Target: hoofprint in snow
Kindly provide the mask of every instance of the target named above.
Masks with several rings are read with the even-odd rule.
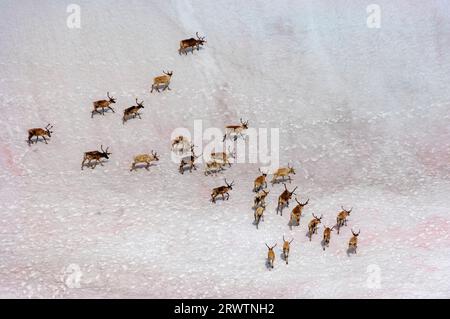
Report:
[[[2,109],[0,147],[0,297],[37,297],[270,298],[301,298],[450,297],[450,284],[441,278],[449,277],[450,137],[449,120],[450,94],[444,86],[450,81],[447,31],[450,23],[449,6],[440,2],[413,4],[407,1],[381,2],[383,16],[381,29],[366,28],[366,1],[354,1],[344,8],[326,1],[249,4],[230,0],[223,5],[207,1],[164,3],[113,1],[82,2],[81,29],[69,29],[64,22],[68,14],[64,3],[27,1],[2,3],[0,13],[0,103]],[[260,164],[236,164],[217,174],[204,175],[204,163],[191,173],[179,174],[178,164],[171,161],[171,133],[178,127],[192,128],[195,120],[202,120],[205,127],[223,127],[246,118],[254,128],[280,128],[280,162],[283,167],[289,163],[297,170],[287,190],[298,189],[282,216],[276,213],[278,198],[284,190],[283,183],[269,184],[263,223],[254,224],[254,180],[259,174]],[[335,229],[325,250],[321,245],[324,226],[333,226],[342,206],[353,209],[339,235]],[[84,153],[102,147],[112,154],[94,169],[79,170]],[[194,36],[197,31],[209,41],[202,49],[179,55],[180,40]],[[27,129],[44,128],[49,122],[54,126],[48,142],[27,143]],[[135,155],[157,152],[159,159],[146,169],[129,170]],[[150,93],[153,81],[162,71],[173,70],[169,90]],[[229,200],[211,202],[211,190],[225,183],[234,181]],[[93,102],[104,99],[107,92],[116,99],[113,110],[92,114]],[[135,104],[135,98],[145,102],[145,110],[123,123],[123,110]],[[295,200],[309,203],[303,208],[299,226],[289,226]],[[314,215],[322,218],[317,233],[309,240],[308,225]],[[353,229],[358,235],[358,254],[346,253]],[[273,270],[267,267],[267,248],[275,245]],[[288,266],[283,258],[283,238],[291,242]]]

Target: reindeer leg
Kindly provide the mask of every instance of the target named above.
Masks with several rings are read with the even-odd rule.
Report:
[[[149,93],[153,93],[154,87],[154,85],[152,85],[151,92]]]
[[[137,113],[137,114],[139,118],[140,120],[141,118],[140,113]]]
[[[109,109],[114,113],[115,113],[114,109],[112,107],[108,106]]]
[[[44,137],[46,136],[42,136],[44,140],[45,143],[48,144],[47,141],[48,140]]]
[[[151,163],[149,162],[147,162],[146,169],[147,170],[149,170],[149,167]]]

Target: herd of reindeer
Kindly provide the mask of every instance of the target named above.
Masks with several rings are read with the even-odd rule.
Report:
[[[195,161],[201,156],[195,154],[195,147],[185,136],[178,136],[171,142],[172,151],[183,155],[180,160],[179,171],[182,175],[186,171],[198,170]],[[295,174],[295,169],[288,164],[288,166],[279,168],[273,173],[272,186],[281,182],[284,186],[284,190],[278,198],[276,212],[282,216],[283,209],[288,207],[297,187],[290,191],[287,187],[285,181],[292,182],[291,175]],[[254,200],[254,224],[258,230],[260,222],[264,220],[264,215],[266,208],[266,198],[269,193],[267,186],[267,172],[263,172],[259,169],[260,175],[255,179],[253,190],[256,194]],[[231,163],[236,157],[236,152],[228,151],[211,153],[210,160],[205,163],[205,175],[216,174],[224,170],[225,166],[231,167]],[[81,171],[86,167],[95,169],[98,164],[103,165],[103,160],[108,160],[110,155],[109,148],[104,149],[102,144],[99,150],[85,152],[81,165]],[[342,226],[347,226],[347,219],[353,209],[347,210],[341,206],[342,210],[338,213],[335,226],[324,226],[322,245],[323,251],[329,246],[332,231],[336,229],[338,235]],[[245,132],[248,128],[249,123],[241,118],[240,124],[226,126],[223,140],[245,138]],[[206,43],[205,37],[200,37],[197,31],[196,37],[180,41],[179,54],[187,55],[189,50],[193,53]],[[51,138],[53,126],[49,124],[44,128],[34,128],[28,130],[28,145],[39,142],[40,137],[48,145],[47,139]],[[158,154],[152,150],[150,154],[140,154],[135,156],[131,164],[130,171],[134,171],[138,168],[136,164],[142,164],[147,171],[153,163],[160,160]],[[105,115],[105,110],[115,112],[112,106],[117,100],[107,92],[107,100],[94,101],[91,113],[91,119],[96,114]],[[173,73],[172,71],[163,72],[163,75],[154,78],[150,93],[168,90]],[[211,193],[211,202],[216,204],[216,199],[228,200],[230,196],[229,192],[233,189],[234,182],[228,183],[225,177],[225,185],[213,189]],[[292,210],[290,215],[289,226],[299,226],[304,207],[309,204],[309,199],[303,203],[294,198],[297,204]],[[124,125],[130,119],[137,117],[141,119],[140,110],[144,108],[143,101],[139,102],[136,97],[136,105],[126,108],[123,113],[122,121]],[[317,232],[323,216],[318,217],[312,213],[312,219],[308,225],[308,236],[310,241]],[[267,262],[269,269],[274,268],[275,256],[274,248],[278,245],[276,243],[272,246],[266,245],[268,249]],[[352,236],[348,243],[348,252],[356,253],[359,231],[355,233],[352,228]],[[287,265],[292,240],[287,240],[283,237],[282,256]],[[36,137],[34,143],[32,137]]]

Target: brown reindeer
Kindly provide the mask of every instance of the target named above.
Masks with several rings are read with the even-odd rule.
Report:
[[[192,55],[194,52],[194,48],[196,48],[198,52],[200,48],[200,46],[204,45],[208,41],[205,41],[205,37],[200,37],[197,31],[196,33],[197,39],[193,38],[191,38],[180,41],[179,55],[180,55],[184,52],[187,56],[187,49],[191,48]]]
[[[254,222],[256,226],[257,230],[259,225],[259,224],[261,220],[264,221],[264,214],[265,208],[264,206],[260,206],[256,208],[254,215]]]
[[[195,155],[195,151],[194,150],[195,147],[192,143],[190,147],[190,152],[191,154],[182,158],[180,162],[179,168],[179,172],[182,174],[184,174],[185,167],[187,166],[189,170],[189,172],[192,172],[192,169],[197,170],[195,163],[195,160],[201,156],[202,155]]]
[[[102,162],[101,161],[102,158],[109,159],[109,155],[113,154],[108,152],[109,147],[104,150],[103,151],[103,147],[101,144],[101,151],[94,151],[86,152],[84,153],[84,157],[81,166],[81,170],[83,170],[86,161],[88,161],[89,162],[85,165],[88,166],[92,166],[91,168],[93,169],[99,164],[102,166],[104,166]],[[91,161],[95,161],[93,167],[91,164]]]
[[[254,182],[254,187],[253,191],[256,192],[260,191],[263,188],[267,188],[267,180],[266,182],[267,173],[261,171],[260,167],[258,170],[262,174],[256,178]]]
[[[44,128],[33,128],[28,130],[28,145],[30,145],[33,143],[32,138],[32,137],[36,136],[36,140],[35,143],[37,143],[39,139],[39,137],[42,137],[45,143],[48,144],[46,137],[51,138],[51,134],[54,132],[50,130],[54,127],[49,124],[43,129]]]
[[[311,215],[314,217],[310,222],[308,226],[308,235],[311,242],[312,236],[313,234],[317,233],[318,226],[321,222],[322,217],[323,218],[322,214],[320,218],[319,218],[313,214]]]
[[[93,109],[91,113],[91,118],[93,118],[94,113],[98,113],[104,115],[105,111],[105,109],[109,109],[114,113],[115,113],[114,109],[111,106],[111,104],[115,104],[116,103],[116,99],[112,97],[111,98],[108,91],[107,94],[108,100],[101,100],[93,102]],[[99,111],[100,107],[102,110],[102,112]]]
[[[268,255],[267,260],[270,268],[274,269],[275,254],[273,250],[277,245],[276,243],[274,246],[270,247],[266,244],[265,244],[268,249]]]
[[[225,165],[226,164],[228,164],[229,167],[231,167],[230,158],[235,159],[236,157],[236,149],[234,152],[232,152],[229,146],[228,151],[229,152],[211,152],[211,157],[213,160],[220,161]]]
[[[342,211],[338,214],[337,219],[337,223],[336,223],[338,234],[340,233],[340,228],[343,226],[347,226],[347,218],[350,214],[352,210],[352,208],[349,210],[344,209],[343,205],[342,207],[341,205]]]
[[[290,226],[291,230],[293,225],[299,226],[300,222],[300,219],[302,215],[302,211],[304,207],[305,206],[309,203],[309,199],[304,203],[299,202],[296,197],[295,200],[296,201],[298,205],[294,207],[291,213],[290,224]]]
[[[152,93],[155,88],[158,91],[156,92],[160,92],[159,87],[162,86],[163,86],[163,91],[167,89],[170,90],[171,90],[169,86],[170,84],[171,78],[173,74],[173,71],[167,72],[163,71],[163,75],[155,77],[152,86],[150,94],[151,93]]]
[[[277,215],[279,211],[281,216],[282,216],[282,212],[283,208],[289,206],[289,201],[292,197],[293,194],[295,194],[295,190],[299,187],[295,187],[292,192],[288,191],[286,184],[283,183],[285,189],[278,199],[277,211]]]
[[[282,180],[280,181],[284,182],[286,176],[288,179],[290,183],[292,180],[290,176],[290,174],[296,174],[294,168],[292,167],[288,164],[288,167],[285,167],[279,168],[273,173],[273,177],[271,181],[272,185],[279,182],[278,178],[282,176]]]
[[[156,152],[155,153],[152,149],[151,154],[142,154],[135,156],[132,164],[131,167],[130,171],[132,171],[136,169],[136,164],[141,163],[146,163],[145,169],[148,170],[151,163],[155,161],[159,161],[159,157]]]
[[[216,201],[216,197],[220,195],[222,195],[222,200],[225,200],[225,193],[227,196],[226,200],[229,200],[230,194],[229,196],[229,191],[232,190],[233,184],[234,186],[234,180],[230,185],[225,178],[225,182],[226,186],[221,186],[213,189],[211,195],[212,202],[215,203]]]
[[[191,143],[187,137],[183,136],[179,135],[181,136],[178,136],[171,141],[172,143],[171,148],[172,146],[172,151],[173,151],[178,154],[182,154],[186,152],[190,149],[191,145]]]
[[[234,135],[234,140],[236,141],[238,137],[239,136],[243,138],[245,138],[243,134],[246,129],[247,131],[249,121],[244,122],[241,117],[240,119],[240,124],[238,125],[230,125],[226,126],[225,130],[225,134],[223,138],[223,142],[224,141],[228,138],[226,137],[231,137],[231,135]]]
[[[325,226],[325,228],[323,234],[323,241],[322,246],[324,251],[326,247],[329,247],[330,237],[331,239],[331,233],[335,227],[336,226],[330,227],[332,228]]]
[[[283,256],[287,266],[288,264],[288,260],[290,248],[290,244],[292,243],[294,239],[293,239],[290,241],[286,241],[283,235]]]
[[[262,190],[255,196],[254,203],[254,207],[262,206],[265,207],[265,200],[267,196],[269,193],[269,191],[263,190]]]
[[[144,108],[143,103],[145,102],[143,101],[139,103],[137,97],[136,99],[136,106],[131,106],[124,110],[123,121],[123,125],[130,117],[130,116],[136,117],[136,114],[141,120],[141,117],[139,111],[139,110]]]
[[[356,255],[357,251],[358,237],[360,233],[360,229],[356,235],[353,229],[351,230],[353,235],[349,241],[349,246],[348,250],[351,251],[353,251]]]

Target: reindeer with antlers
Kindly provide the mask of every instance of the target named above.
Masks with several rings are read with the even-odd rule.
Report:
[[[288,207],[289,205],[289,201],[292,197],[293,194],[295,194],[295,190],[299,187],[295,187],[291,193],[287,188],[285,183],[283,183],[285,189],[278,199],[277,211],[277,215],[279,211],[281,216],[282,216],[282,211],[284,207]]]
[[[337,222],[336,224],[338,233],[339,235],[340,229],[343,226],[347,226],[347,218],[350,214],[352,210],[352,208],[349,210],[344,209],[343,205],[342,207],[341,205],[342,211],[338,214],[337,218]]]
[[[267,180],[266,182],[267,173],[264,172],[263,173],[259,167],[258,169],[261,174],[261,175],[256,178],[254,182],[254,187],[253,191],[256,192],[260,191],[263,188],[267,188]]]
[[[104,149],[103,151],[103,147],[101,144],[101,151],[94,151],[86,152],[84,153],[84,157],[81,166],[81,170],[83,170],[86,161],[88,161],[89,162],[85,165],[88,166],[92,166],[91,168],[93,169],[99,164],[102,166],[104,166],[102,162],[101,163],[101,159],[106,158],[104,159],[109,159],[109,155],[113,154],[108,152],[109,148],[108,146],[105,151]],[[91,164],[92,161],[95,161],[93,166]]]
[[[276,243],[274,246],[270,247],[266,244],[265,244],[268,249],[268,255],[267,260],[270,268],[274,269],[275,254],[273,249],[278,245]]]
[[[293,225],[299,226],[300,222],[300,219],[302,215],[302,211],[304,207],[305,206],[309,203],[309,199],[304,203],[299,202],[296,197],[295,200],[296,201],[298,205],[294,207],[291,213],[290,222],[290,226],[291,230]]]
[[[167,90],[165,89],[171,90],[169,86],[170,84],[171,78],[173,74],[173,71],[167,72],[163,71],[163,75],[155,77],[152,86],[150,94],[151,93],[152,93],[155,88],[158,91],[156,92],[160,92],[159,87],[163,86],[163,91]]]
[[[225,182],[226,186],[221,186],[213,189],[211,194],[211,198],[213,203],[216,203],[216,197],[220,195],[222,196],[222,200],[225,200],[225,194],[227,195],[226,200],[230,200],[229,199],[230,196],[229,191],[233,189],[234,181],[231,182],[231,184],[228,183],[225,178]]]
[[[255,224],[257,229],[258,229],[260,221],[264,221],[264,218],[265,206],[260,206],[255,209],[254,218],[254,224]]]
[[[184,175],[184,171],[187,165],[189,172],[192,172],[192,169],[197,170],[195,163],[195,160],[201,156],[202,155],[195,155],[195,151],[194,150],[195,147],[192,143],[190,147],[190,152],[191,154],[182,158],[180,162],[179,168],[179,172]]]
[[[182,154],[186,152],[190,149],[191,145],[191,143],[187,137],[183,136],[179,135],[181,136],[178,136],[172,140],[172,151],[173,151],[178,154]]]
[[[42,128],[33,128],[28,130],[28,145],[30,145],[33,143],[32,139],[35,135],[36,136],[36,140],[35,143],[37,143],[39,139],[39,137],[42,137],[45,143],[48,144],[46,137],[51,138],[51,134],[54,132],[50,130],[54,127],[50,124],[48,124],[44,129]]]
[[[356,255],[357,251],[358,237],[360,233],[360,229],[357,234],[352,229],[351,231],[353,235],[349,241],[349,246],[348,250],[351,251],[353,251]]]
[[[179,55],[183,54],[184,52],[187,56],[187,49],[191,48],[192,55],[194,52],[194,48],[196,48],[198,52],[200,50],[200,46],[203,46],[207,41],[204,39],[207,37],[200,37],[197,31],[196,33],[197,39],[193,38],[191,38],[180,41]]]
[[[335,227],[336,226],[330,227],[324,226],[323,239],[322,245],[324,252],[326,247],[329,247],[330,237],[331,239],[331,233]]]
[[[317,233],[318,225],[320,224],[323,217],[323,215],[319,218],[313,214],[311,215],[314,217],[310,222],[308,226],[308,234],[310,242],[313,234]]]
[[[132,164],[131,167],[130,171],[136,170],[136,164],[143,163],[145,163],[146,164],[145,169],[148,170],[153,161],[159,161],[159,157],[156,152],[155,153],[152,149],[151,154],[142,154],[135,156]]]
[[[228,138],[230,138],[233,134],[235,142],[239,136],[245,139],[245,136],[242,134],[248,129],[248,125],[249,121],[244,122],[241,117],[240,120],[240,125],[230,125],[226,126],[225,130],[225,134],[223,138],[223,142],[224,141]]]
[[[236,150],[233,152],[228,146],[228,152],[211,152],[211,157],[213,160],[222,162],[225,166],[227,163],[230,168],[231,166],[230,159],[236,159]]]
[[[290,174],[296,174],[294,168],[292,167],[288,164],[288,167],[285,167],[279,168],[273,173],[273,177],[271,181],[272,185],[279,182],[278,178],[282,177],[282,180],[280,181],[284,182],[286,176],[288,179],[290,183],[292,180],[290,176]]]
[[[263,189],[255,196],[254,203],[254,207],[262,206],[265,207],[265,200],[267,196],[269,193],[270,192]]]
[[[116,103],[116,99],[110,96],[108,91],[107,94],[108,100],[101,100],[93,102],[93,109],[91,113],[91,118],[93,118],[94,114],[94,113],[98,113],[104,115],[105,111],[105,109],[109,109],[114,113],[115,113],[114,109],[111,106],[111,104],[115,104]],[[102,110],[102,112],[99,111],[100,107]]]
[[[205,176],[213,174],[215,176],[217,176],[218,173],[224,170],[224,165],[222,162],[218,162],[215,160],[213,160],[206,163],[205,172],[204,171]]]
[[[290,249],[290,244],[293,242],[294,238],[291,239],[293,240],[287,241],[285,239],[283,235],[283,256],[287,266],[288,264],[288,260]]]
[[[136,105],[134,106],[128,107],[128,108],[124,110],[123,121],[123,125],[132,115],[134,119],[137,115],[138,116],[140,120],[141,118],[139,111],[139,110],[144,108],[143,103],[145,102],[143,101],[139,103],[137,97],[136,99]]]

